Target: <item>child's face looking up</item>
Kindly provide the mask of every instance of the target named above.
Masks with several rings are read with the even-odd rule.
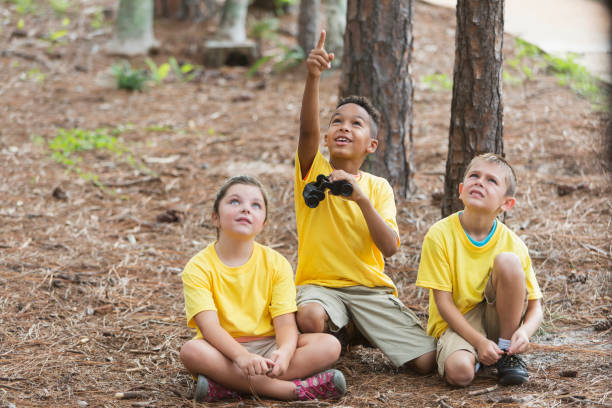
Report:
[[[505,195],[507,190],[505,169],[501,165],[483,160],[476,160],[472,165],[459,187],[460,198],[466,209],[477,210],[480,212],[497,213],[511,209],[514,206],[515,198]]]
[[[212,217],[213,223],[219,231],[219,237],[226,236],[241,239],[252,239],[262,230],[265,223],[266,215],[266,210],[263,195],[260,189],[256,186],[244,184],[235,184],[230,187],[223,198],[219,201],[218,213],[213,212]]]
[[[362,107],[353,103],[348,103],[339,107],[332,116],[328,130],[325,136],[325,144],[328,146],[331,156],[346,158],[361,157],[368,153],[373,153],[376,149],[378,141],[371,138],[370,117],[366,110]]]

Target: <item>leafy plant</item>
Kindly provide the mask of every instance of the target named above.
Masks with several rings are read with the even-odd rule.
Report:
[[[142,70],[133,69],[127,61],[122,62],[124,63],[117,63],[113,65],[111,69],[116,81],[118,88],[133,91],[133,90],[142,91],[144,88],[148,78],[146,71]]]
[[[35,9],[33,0],[6,0],[10,3],[13,3],[15,6],[15,10],[20,14],[25,14],[33,12]]]
[[[150,72],[150,79],[157,85],[161,84],[166,77],[169,73],[171,68],[169,63],[163,63],[157,66],[154,61],[149,58],[146,58],[145,62],[149,68]]]
[[[104,14],[102,10],[103,9],[100,9],[96,10],[92,17],[90,24],[93,29],[100,29],[103,25],[105,20],[104,18]]]
[[[274,72],[281,72],[294,66],[302,62],[305,58],[305,54],[300,46],[292,47],[282,44],[279,40],[278,30],[279,28],[278,19],[274,18],[267,18],[256,23],[251,30],[251,36],[255,38],[259,44],[259,48],[262,49],[262,43],[264,39],[270,39],[275,43],[276,47],[271,53],[262,57],[255,62],[247,72],[247,77],[250,78],[256,73],[265,65],[271,61],[275,61],[273,67]]]
[[[446,73],[435,73],[431,74],[425,76],[422,81],[428,88],[434,91],[439,91],[452,90],[453,82]]]
[[[187,63],[180,65],[174,57],[169,57],[169,64],[173,71],[176,78],[182,82],[188,82],[194,78],[196,74],[195,68],[192,64]]]
[[[54,12],[59,15],[64,15],[68,10],[71,6],[71,1],[69,0],[49,0],[49,4],[50,4]]]

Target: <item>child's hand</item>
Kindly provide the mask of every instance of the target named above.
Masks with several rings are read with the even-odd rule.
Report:
[[[324,48],[324,45],[326,34],[325,30],[322,30],[319,41],[315,49],[310,52],[306,61],[307,66],[309,74],[310,74],[318,78],[324,70],[331,68],[331,63],[334,58],[334,53],[327,53]]]
[[[478,358],[480,362],[486,365],[491,365],[498,361],[500,357],[504,352],[498,347],[496,343],[490,340],[485,338],[479,343],[477,348]]]
[[[353,193],[348,197],[341,196],[353,201],[357,201],[361,199],[368,199],[367,197],[360,188],[354,176],[350,174],[343,170],[338,169],[331,172],[328,179],[332,182],[340,180],[346,180],[351,184],[353,188]]]
[[[514,333],[511,338],[511,344],[508,350],[508,354],[519,354],[525,352],[529,343],[529,337],[523,327],[519,327]]]
[[[271,358],[274,362],[274,366],[268,374],[269,377],[276,378],[283,376],[286,372],[288,368],[290,360],[288,353],[281,349],[277,349],[271,354]]]
[[[234,362],[239,368],[245,376],[263,375],[269,372],[270,369],[274,367],[275,363],[270,359],[265,358],[256,354],[248,353],[239,356]]]

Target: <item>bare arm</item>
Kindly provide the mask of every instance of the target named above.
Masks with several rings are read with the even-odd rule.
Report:
[[[496,343],[488,339],[471,326],[455,305],[452,296],[451,292],[433,289],[435,303],[442,318],[448,323],[449,327],[455,331],[477,349],[479,360],[486,365],[490,365],[496,362],[499,358],[503,351],[498,347]]]
[[[265,374],[275,365],[273,361],[249,352],[239,343],[224,329],[220,325],[216,311],[202,311],[193,317],[204,339],[223,354],[241,369],[244,375],[258,375]]]
[[[294,313],[289,313],[278,316],[273,319],[273,323],[276,335],[276,340],[278,349],[272,353],[272,359],[275,363],[275,366],[269,375],[272,377],[281,377],[287,370],[290,362],[293,357],[297,345],[298,337],[298,331]]]
[[[397,234],[384,220],[378,212],[368,197],[363,192],[353,176],[343,170],[334,170],[330,175],[330,181],[345,180],[352,184],[353,188],[353,192],[351,196],[345,198],[355,201],[360,208],[367,224],[372,239],[376,245],[385,257],[389,257],[395,254],[398,249],[398,238]]]
[[[529,300],[525,314],[523,325],[516,330],[512,336],[511,340],[511,344],[508,350],[508,354],[517,354],[526,351],[529,343],[529,339],[537,330],[541,323],[543,315],[540,300],[536,299],[537,300]]]
[[[322,72],[332,66],[330,64],[334,57],[333,53],[328,54],[324,49],[325,31],[322,31],[317,47],[310,52],[306,62],[308,70],[302,102],[300,118],[300,134],[298,144],[298,155],[302,177],[304,177],[309,170],[311,166],[318,149],[320,134],[319,105],[319,80]]]

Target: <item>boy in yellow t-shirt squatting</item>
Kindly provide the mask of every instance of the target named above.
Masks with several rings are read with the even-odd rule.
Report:
[[[298,326],[303,333],[331,332],[336,333],[351,322],[369,342],[380,349],[398,367],[406,364],[421,374],[432,371],[435,364],[435,340],[426,334],[418,318],[397,298],[397,290],[393,282],[384,272],[384,257],[392,256],[400,246],[393,191],[387,180],[359,170],[366,156],[376,150],[378,143],[376,138],[379,114],[366,98],[353,96],[341,100],[333,113],[324,141],[329,150],[329,161],[319,151],[320,133],[319,110],[319,81],[321,73],[330,67],[333,56],[324,50],[325,32],[323,31],[317,46],[309,55],[307,62],[308,71],[303,98],[300,122],[300,133],[295,163],[295,205],[299,245],[296,278],[298,312],[297,319]],[[345,180],[352,184],[353,193],[347,198],[328,194],[315,208],[307,207],[302,196],[304,187],[321,175],[329,175],[330,181]]]
[[[435,223],[425,235],[416,285],[430,289],[428,333],[437,338],[437,362],[439,374],[451,385],[466,386],[471,383],[481,363],[487,365],[496,365],[499,382],[504,385],[521,384],[528,380],[527,366],[518,354],[526,351],[530,338],[540,325],[542,318],[541,300],[542,294],[538,285],[527,248],[521,239],[496,217],[503,211],[508,211],[515,205],[516,177],[515,172],[505,159],[498,155],[488,153],[475,157],[469,164],[459,188],[459,196],[464,205],[464,210],[453,214]]]

